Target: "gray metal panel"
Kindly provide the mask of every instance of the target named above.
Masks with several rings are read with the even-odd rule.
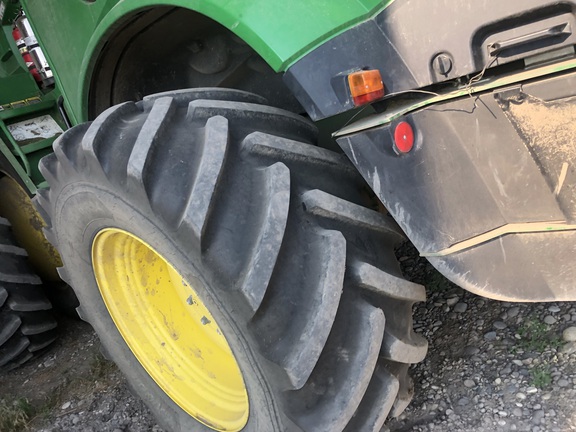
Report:
[[[402,59],[418,83],[419,87],[480,71],[489,61],[487,45],[492,42],[509,40],[515,37],[532,34],[551,27],[555,24],[574,23],[574,2],[563,2],[547,0],[480,0],[476,1],[462,0],[399,0],[394,2],[376,18],[376,22],[391,43],[400,54]],[[524,44],[507,53],[503,52],[500,59],[492,65],[502,64],[520,58],[549,50],[553,47],[572,45],[576,42],[575,28],[571,27],[569,35]],[[438,53],[446,53],[452,60],[452,69],[444,76],[435,72],[431,64]]]
[[[494,94],[486,94],[478,98],[465,98],[436,105],[402,118],[411,124],[415,131],[415,147],[409,154],[399,155],[393,149],[392,132],[395,124],[340,139],[339,143],[366,180],[420,252],[436,252],[455,244],[509,223],[546,222],[569,219],[569,215],[561,209],[548,176],[543,172],[540,160],[534,155],[501,108]]]

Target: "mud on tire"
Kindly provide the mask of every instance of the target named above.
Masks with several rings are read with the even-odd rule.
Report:
[[[18,246],[11,231],[11,226],[8,220],[0,217],[0,373],[8,371],[23,364],[52,343],[57,337],[57,323],[52,313],[52,307],[50,302],[44,295],[41,279],[33,272],[27,258],[27,252]]]
[[[291,113],[266,106],[261,97],[237,91],[209,89],[165,93],[110,108],[91,123],[75,127],[54,142],[55,153],[41,160],[41,169],[52,188],[36,197],[48,224],[47,235],[57,246],[65,263],[60,275],[74,287],[81,304],[79,313],[94,326],[106,350],[165,427],[172,430],[204,430],[202,426],[176,406],[139,365],[114,326],[101,299],[91,265],[90,251],[93,238],[102,228],[115,227],[134,233],[158,250],[187,279],[200,280],[203,288],[199,294],[219,321],[241,368],[250,400],[250,417],[244,430],[379,431],[388,415],[400,413],[411,399],[412,385],[406,369],[426,356],[427,343],[412,331],[412,303],[425,300],[424,288],[402,278],[392,247],[404,238],[392,220],[366,206],[363,181],[343,156],[314,146],[317,132],[313,124]]]

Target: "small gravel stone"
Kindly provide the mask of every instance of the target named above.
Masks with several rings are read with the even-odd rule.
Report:
[[[497,337],[497,335],[495,331],[491,331],[484,334],[484,339],[488,341],[494,341]]]
[[[567,328],[563,331],[563,332],[562,336],[564,341],[569,342],[575,342],[576,340],[576,327],[572,326]]]
[[[553,313],[557,313],[561,311],[560,307],[556,306],[557,305],[553,305],[548,308],[549,313],[550,312]]]
[[[556,319],[553,316],[549,315],[544,318],[544,322],[549,325],[552,325],[556,323]]]
[[[61,406],[61,410],[65,410],[69,408],[70,408],[71,404],[71,402],[66,402]]]
[[[463,313],[467,310],[468,306],[467,303],[459,302],[461,303],[457,303],[454,307],[454,312],[459,313]]]
[[[452,306],[458,303],[459,301],[459,297],[453,297],[446,300],[446,304],[449,306]]]
[[[519,307],[516,306],[509,309],[508,308],[507,314],[509,318],[514,318],[518,315],[520,310]]]
[[[504,322],[500,321],[497,321],[493,323],[493,327],[497,329],[498,330],[502,330],[506,328],[507,326]]]
[[[569,381],[563,378],[559,380],[558,381],[557,383],[559,387],[566,387],[570,385]]]
[[[468,379],[464,381],[464,385],[469,388],[471,388],[475,386],[476,385],[475,381],[471,380],[472,379]]]
[[[464,356],[469,357],[470,357],[479,353],[480,351],[480,349],[476,347],[470,346],[468,346],[464,349],[463,354]]]
[[[567,343],[561,347],[560,352],[564,354],[571,354],[575,352],[576,352],[576,342],[569,342]]]
[[[526,389],[526,393],[531,394],[537,393],[538,389],[535,387],[531,386]]]
[[[532,417],[532,423],[536,425],[540,424],[545,415],[543,410],[537,410],[533,412]]]
[[[525,400],[526,399],[526,395],[524,393],[520,392],[516,394],[516,398],[521,400]]]

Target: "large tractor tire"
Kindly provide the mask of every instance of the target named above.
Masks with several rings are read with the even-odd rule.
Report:
[[[32,271],[24,249],[16,245],[10,224],[7,219],[0,217],[0,372],[5,372],[21,365],[48,346],[57,338],[57,323],[51,311],[51,304],[44,294],[41,279]]]
[[[145,401],[166,429],[174,431],[285,431],[378,431],[389,414],[399,414],[411,398],[412,386],[406,369],[424,358],[428,344],[412,331],[412,304],[425,299],[424,288],[402,278],[392,247],[404,238],[392,220],[365,206],[370,201],[363,182],[343,156],[314,146],[317,131],[312,123],[294,114],[267,106],[261,97],[237,91],[208,89],[164,93],[110,108],[91,123],[75,127],[54,142],[55,153],[43,159],[40,167],[51,187],[36,197],[48,223],[47,236],[56,244],[65,264],[60,275],[73,286],[80,301],[79,314],[94,326],[106,353],[122,370],[135,392]]]
[[[12,233],[16,243],[28,254],[28,261],[36,274],[41,278],[43,285],[39,290],[43,291],[57,313],[64,314],[77,319],[76,309],[78,302],[71,288],[63,282],[58,275],[57,268],[63,266],[57,250],[47,240],[43,232],[45,222],[34,206],[27,192],[13,179],[8,176],[0,177],[0,215],[10,222]]]

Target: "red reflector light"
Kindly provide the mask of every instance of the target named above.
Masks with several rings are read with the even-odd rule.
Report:
[[[412,128],[410,124],[404,121],[397,124],[394,133],[394,143],[397,149],[401,153],[407,153],[413,148],[414,140],[414,133]]]
[[[380,72],[377,70],[362,70],[364,71],[355,72],[347,76],[351,95],[356,106],[360,106],[375,101],[384,97],[384,87]]]

